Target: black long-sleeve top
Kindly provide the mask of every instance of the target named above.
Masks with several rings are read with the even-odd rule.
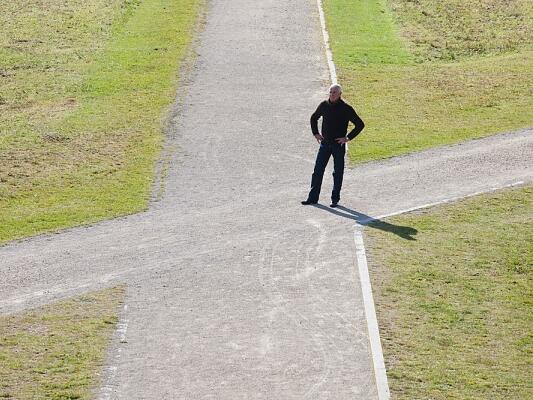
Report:
[[[333,103],[328,100],[321,102],[316,110],[312,115],[310,121],[313,135],[319,134],[318,127],[318,119],[322,116],[322,135],[326,142],[333,142],[337,138],[342,138],[346,136],[350,140],[356,137],[364,128],[364,123],[352,107],[341,99]],[[354,128],[346,135],[349,121],[354,124]]]

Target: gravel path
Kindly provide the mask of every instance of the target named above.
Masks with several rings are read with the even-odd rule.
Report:
[[[310,114],[327,93],[328,75],[315,0],[264,0],[260,2],[210,0],[206,27],[199,40],[197,65],[185,89],[187,94],[172,125],[169,142],[180,147],[171,163],[162,198],[145,213],[18,242],[0,248],[0,312],[10,313],[83,292],[123,282],[128,283],[127,304],[109,359],[100,398],[135,399],[371,399],[377,398],[353,245],[353,221],[386,214],[523,181],[533,182],[533,135],[527,130],[368,164],[347,171],[341,202],[345,207],[336,211],[323,206],[303,207],[299,203],[307,194],[316,148],[308,128]],[[327,205],[332,178],[326,174],[322,199]]]

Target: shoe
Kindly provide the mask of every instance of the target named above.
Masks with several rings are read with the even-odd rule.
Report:
[[[304,205],[308,205],[317,204],[317,201],[305,200],[306,201],[301,201],[301,204]]]
[[[331,208],[335,208],[338,207],[338,202],[332,202],[330,205]]]

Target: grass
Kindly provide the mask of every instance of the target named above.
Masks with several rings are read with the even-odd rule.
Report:
[[[0,316],[0,399],[90,399],[98,383],[98,375],[104,360],[106,348],[118,319],[119,306],[124,296],[124,287],[118,287],[88,294],[30,311],[10,316]]]
[[[533,125],[533,72],[532,32],[533,8],[526,0],[478,0],[467,2],[455,0],[436,1],[426,0],[325,0],[324,4],[334,59],[338,70],[339,82],[344,86],[344,96],[359,112],[367,126],[349,153],[351,161],[357,163],[399,155],[432,147],[455,143]]]
[[[423,0],[419,1],[391,0],[389,4],[401,27],[402,33],[417,61],[436,60],[450,61],[479,56],[486,56],[520,52],[524,50],[531,50],[533,5],[527,0],[473,0],[466,2],[458,0],[434,1]]]
[[[533,397],[533,200],[533,186],[469,198],[453,205],[440,206],[430,210],[388,219],[386,223],[418,230],[414,240],[406,240],[395,234],[394,229],[382,230],[380,221],[366,229],[371,274],[384,353],[392,396],[396,399],[529,399]]]
[[[179,78],[178,69],[189,47],[202,0],[68,0],[51,0],[44,3],[37,0],[28,0],[23,3],[0,2],[0,77],[2,81],[0,104],[0,243],[18,238],[144,210],[148,204],[154,173],[154,165],[162,146],[162,128],[167,110],[174,98]]]

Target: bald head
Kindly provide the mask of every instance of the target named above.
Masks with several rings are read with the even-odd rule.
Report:
[[[341,96],[342,92],[342,87],[338,84],[334,84],[330,86],[329,91],[329,98],[330,102],[335,102],[339,100]]]

